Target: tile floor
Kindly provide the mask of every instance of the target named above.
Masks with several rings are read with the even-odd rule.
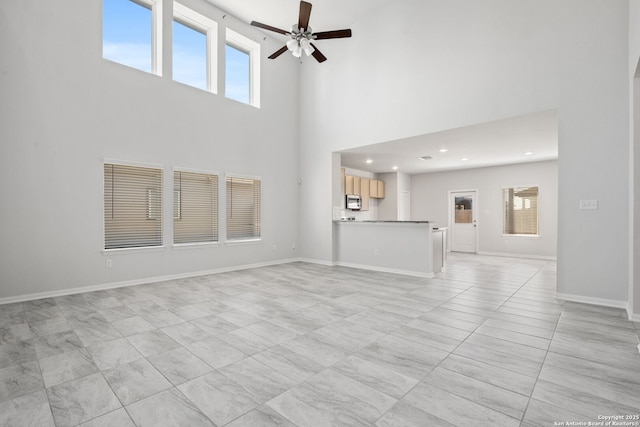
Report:
[[[599,416],[620,415],[637,416],[640,412],[640,355],[637,350],[639,325],[627,321],[625,311],[560,301],[554,298],[556,275],[554,262],[453,254],[444,273],[428,280],[375,272],[298,263],[0,306],[0,425],[5,426],[328,426],[553,426],[554,422],[597,421]]]

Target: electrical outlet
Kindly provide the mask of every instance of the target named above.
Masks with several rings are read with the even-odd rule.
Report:
[[[296,248],[295,242],[293,245],[292,243],[292,250],[295,250]]]
[[[582,210],[597,210],[598,208],[598,201],[596,200],[580,200],[579,209]]]
[[[376,256],[380,255],[380,250],[377,248],[375,248],[374,251],[374,256]]]
[[[105,268],[112,268],[112,261],[111,259],[107,259],[105,262]]]

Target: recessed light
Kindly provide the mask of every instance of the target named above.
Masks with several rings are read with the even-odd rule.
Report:
[[[466,161],[469,159],[465,157],[466,158],[461,158],[461,161]]]
[[[444,153],[448,151],[447,148],[441,148],[439,151],[439,152]]]
[[[523,154],[529,156],[533,154],[533,152],[529,151],[527,152],[526,152]]]
[[[424,156],[417,158],[421,160],[426,160],[433,159],[433,157],[429,155]]]
[[[368,164],[370,164],[374,161],[371,159],[367,159],[366,162]]]
[[[398,168],[398,166],[393,166],[392,168],[393,170],[397,170]]]

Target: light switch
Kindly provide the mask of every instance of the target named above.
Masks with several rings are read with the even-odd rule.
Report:
[[[580,200],[579,210],[594,210],[598,209],[598,201],[596,200]]]

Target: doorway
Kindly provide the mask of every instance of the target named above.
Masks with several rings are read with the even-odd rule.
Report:
[[[476,216],[477,206],[477,190],[466,190],[464,191],[450,191],[450,209],[450,216],[451,252],[477,253],[477,220]]]

